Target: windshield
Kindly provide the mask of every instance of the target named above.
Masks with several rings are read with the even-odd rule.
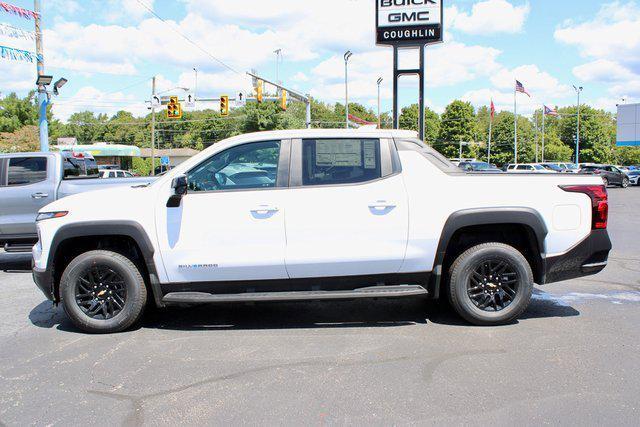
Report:
[[[543,166],[539,165],[533,165],[534,169],[539,170],[545,170],[545,168]]]
[[[557,171],[559,172],[563,170],[562,168],[557,165],[553,164],[544,164],[543,166],[548,169],[550,170]]]
[[[470,165],[476,170],[490,170],[497,169],[497,168],[490,164],[483,162],[475,162]]]

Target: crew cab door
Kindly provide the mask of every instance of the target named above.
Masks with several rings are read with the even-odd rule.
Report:
[[[405,256],[408,232],[408,202],[393,141],[384,139],[307,139],[292,141],[291,187],[287,192],[286,232],[287,236],[286,265],[290,278],[303,278],[368,275],[395,273],[399,271]]]
[[[18,155],[0,160],[3,164],[0,168],[0,219],[1,234],[6,238],[13,236],[23,238],[36,236],[35,220],[38,212],[41,208],[55,200],[55,176],[54,157],[43,155],[28,155],[22,156]]]
[[[215,154],[187,172],[188,190],[178,207],[166,207],[168,191],[161,196],[156,213],[157,232],[160,250],[168,279],[173,283],[281,279],[288,277],[285,266],[284,189],[288,183],[289,141],[261,141],[236,146]]]

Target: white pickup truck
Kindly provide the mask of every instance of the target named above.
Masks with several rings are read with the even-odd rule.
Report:
[[[127,329],[140,318],[147,303],[162,307],[170,304],[308,300],[422,296],[433,298],[446,295],[457,312],[472,324],[494,325],[512,321],[528,307],[534,282],[539,285],[596,273],[605,268],[611,245],[606,229],[608,214],[607,193],[599,177],[553,174],[476,174],[461,171],[435,151],[421,143],[413,132],[382,130],[288,130],[242,135],[219,142],[145,187],[112,189],[69,196],[41,209],[38,219],[38,242],[33,249],[35,282],[50,300],[63,304],[66,312],[79,328],[91,332],[113,332]],[[109,206],[99,202],[109,198]]]

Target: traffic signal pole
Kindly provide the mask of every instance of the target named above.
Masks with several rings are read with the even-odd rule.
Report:
[[[287,91],[288,95],[293,98],[306,104],[306,124],[307,128],[311,128],[311,102],[310,95],[305,95],[289,88],[285,87],[280,84],[273,82],[263,78],[252,72],[247,72],[247,76],[248,75],[255,79],[262,81],[275,87],[278,89]]]

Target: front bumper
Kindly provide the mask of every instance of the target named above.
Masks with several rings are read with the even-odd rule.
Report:
[[[33,280],[37,286],[49,300],[54,301],[53,280],[50,270],[44,270],[33,267],[32,272]]]
[[[606,267],[609,253],[612,248],[612,245],[607,230],[594,230],[588,237],[566,253],[559,256],[547,258],[545,261],[545,278],[544,283],[553,283],[596,274],[600,272]]]

